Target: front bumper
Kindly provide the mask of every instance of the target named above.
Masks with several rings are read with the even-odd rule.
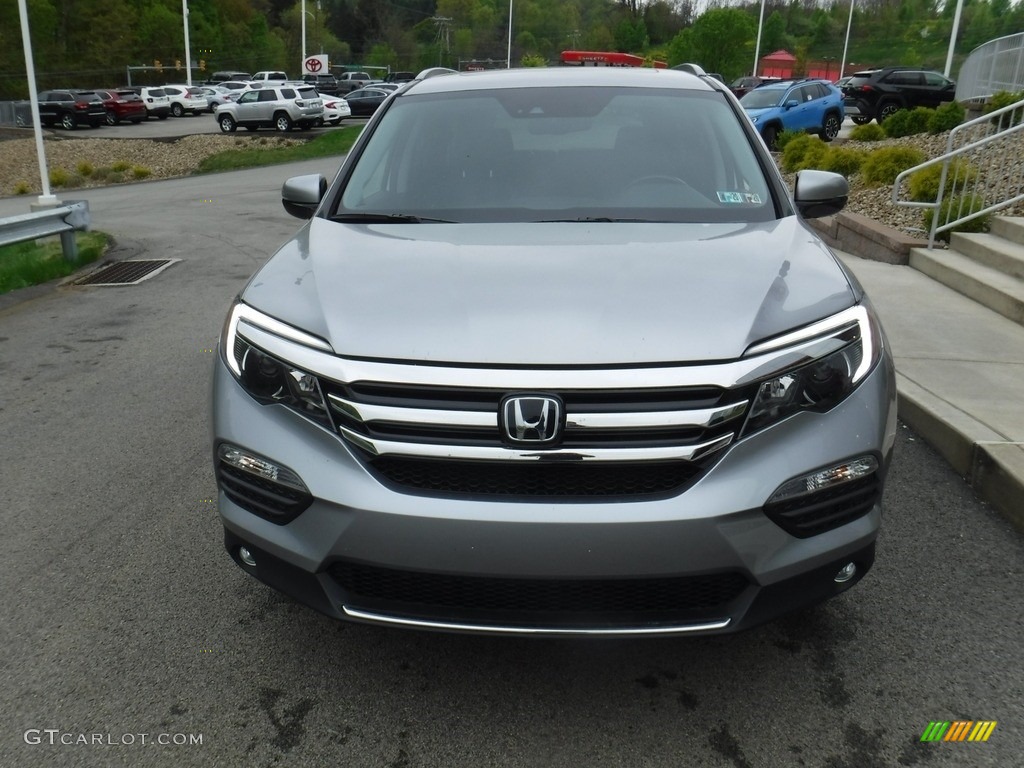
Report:
[[[263,406],[248,397],[218,359],[214,381],[214,445],[230,442],[297,471],[314,497],[310,506],[285,526],[247,512],[221,492],[219,501],[227,551],[240,566],[262,581],[327,615],[347,620],[442,630],[515,634],[671,635],[735,632],[836,595],[856,583],[871,566],[882,513],[877,500],[864,515],[818,535],[798,539],[770,521],[761,507],[784,481],[842,459],[870,453],[879,459],[879,485],[885,482],[895,430],[895,390],[887,356],[845,401],[826,414],[804,413],[735,443],[691,486],[679,495],[643,501],[531,502],[456,498],[399,492],[375,479],[343,440],[280,406]],[[851,561],[857,567],[854,577],[840,584],[834,577]],[[257,565],[244,565],[239,548],[247,548]]]

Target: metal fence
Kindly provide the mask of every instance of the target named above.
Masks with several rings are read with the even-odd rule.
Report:
[[[897,205],[932,210],[928,247],[933,248],[936,234],[950,230],[961,224],[1012,206],[1024,200],[1024,100],[962,124],[950,131],[945,154],[898,174],[893,187],[892,202]],[[932,174],[931,183],[923,183]]]
[[[967,57],[957,77],[956,100],[963,102],[976,99],[983,99],[1001,91],[1015,93],[1024,89],[1024,31],[990,41],[973,50]]]
[[[0,101],[0,126],[7,127],[24,127],[28,128],[32,126],[32,114],[30,101]]]

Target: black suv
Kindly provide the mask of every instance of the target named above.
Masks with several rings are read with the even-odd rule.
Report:
[[[302,77],[304,83],[313,86],[318,93],[328,95],[337,95],[339,92],[339,87],[337,79],[334,74],[307,74]]]
[[[47,127],[59,124],[67,130],[72,130],[84,123],[95,129],[106,121],[106,110],[100,97],[94,91],[64,90],[54,90],[41,92],[38,97],[40,122]]]
[[[908,67],[893,66],[880,69],[856,72],[843,87],[845,111],[856,124],[865,124],[874,119],[880,123],[900,109],[912,109],[918,107],[934,108],[955,98],[956,82],[937,72]]]

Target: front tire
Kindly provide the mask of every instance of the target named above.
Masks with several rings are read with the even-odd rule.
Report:
[[[836,113],[828,113],[825,117],[820,135],[822,140],[826,142],[831,142],[839,135],[841,128],[841,121]]]
[[[106,112],[106,124],[109,126],[115,126],[119,124],[120,120],[112,109]]]
[[[278,113],[275,117],[275,128],[280,132],[287,132],[291,130],[292,126],[292,122],[288,115],[283,113]]]
[[[778,134],[778,130],[776,126],[770,125],[763,128],[762,135],[764,141],[770,151],[776,151],[776,142]]]
[[[871,118],[861,115],[851,116],[851,120],[853,121],[855,125],[863,125],[867,124],[871,122]]]
[[[237,125],[234,119],[229,115],[225,114],[218,117],[218,124],[222,133],[231,133],[236,131]]]

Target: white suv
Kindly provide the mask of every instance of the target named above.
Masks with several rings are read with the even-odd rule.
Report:
[[[240,126],[252,131],[262,127],[272,127],[283,133],[297,127],[304,130],[321,123],[323,118],[323,102],[313,87],[305,86],[266,86],[243,91],[236,102],[224,104],[217,111],[217,120],[221,130],[226,133],[233,132]]]
[[[184,85],[166,85],[162,88],[169,98],[171,114],[175,117],[181,117],[190,112],[194,115],[198,115],[208,109],[206,97],[198,87],[192,87]]]

